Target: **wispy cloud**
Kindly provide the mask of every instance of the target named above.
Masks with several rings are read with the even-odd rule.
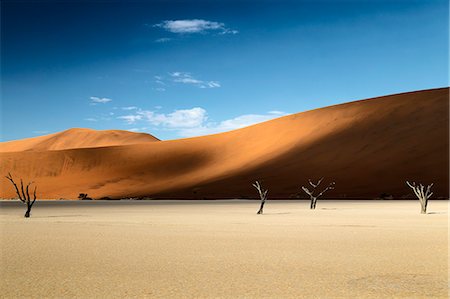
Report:
[[[171,38],[163,37],[164,38],[159,38],[154,41],[157,43],[166,43],[172,40]]]
[[[144,122],[151,125],[153,129],[160,128],[166,130],[176,131],[180,137],[189,137],[216,133],[228,131],[241,128],[282,116],[288,114],[281,111],[271,111],[264,114],[246,114],[218,122],[209,121],[207,111],[200,107],[195,107],[190,109],[184,109],[176,110],[170,113],[165,114],[147,110],[137,110],[134,114],[119,116],[118,119],[122,119],[129,124],[135,124],[139,122]]]
[[[157,75],[155,76],[154,77],[154,83],[155,83],[159,86],[153,88],[154,90],[162,92],[162,91],[166,91],[166,88],[168,84],[165,82],[163,81],[165,80],[163,76],[159,76]]]
[[[142,115],[136,114],[138,115],[128,115],[120,116],[116,117],[123,120],[129,124],[133,124],[142,119]]]
[[[217,22],[200,19],[186,19],[182,20],[166,20],[152,26],[162,28],[172,33],[183,34],[203,33],[210,32],[217,32],[220,34],[237,34],[239,31],[227,28],[224,23]]]
[[[278,113],[274,113],[272,111],[265,114],[246,114],[238,116],[237,117],[221,121],[222,122],[210,122],[204,123],[200,126],[189,128],[184,128],[179,130],[179,135],[184,137],[188,137],[204,135],[217,133],[229,131],[242,128],[269,120],[275,118],[286,115],[288,114],[280,111],[275,111]]]
[[[146,127],[141,127],[139,128],[134,128],[128,129],[128,131],[135,132],[144,132],[148,130],[148,128]]]
[[[168,128],[189,128],[199,126],[207,119],[206,112],[203,108],[196,107],[191,109],[185,109],[175,110],[174,112],[166,114],[147,110],[140,110],[133,114],[121,116],[117,118],[125,120],[129,124],[133,124],[137,122],[142,120],[147,122],[155,126],[160,126]]]
[[[138,108],[135,106],[129,106],[125,107],[121,107],[122,110],[135,110]]]
[[[169,74],[172,78],[173,82],[177,83],[190,84],[200,88],[216,88],[221,87],[220,83],[217,81],[205,81],[194,78],[190,73],[182,72],[173,72]]]
[[[91,103],[96,104],[100,103],[103,104],[107,103],[112,101],[112,99],[108,98],[102,98],[94,96],[92,96],[90,97]]]
[[[175,72],[168,73],[168,78],[159,75],[155,76],[153,81],[157,86],[152,89],[162,92],[168,90],[166,89],[176,84],[184,84],[194,86],[200,88],[216,88],[221,87],[220,81],[211,81],[201,80],[193,77],[192,73],[184,72],[177,71]]]

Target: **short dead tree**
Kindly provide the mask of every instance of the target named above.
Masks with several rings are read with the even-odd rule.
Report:
[[[83,200],[92,200],[92,198],[88,197],[88,194],[86,193],[80,193],[78,197],[78,199]]]
[[[260,181],[256,181],[253,185],[258,191],[261,200],[261,204],[259,209],[257,213],[258,214],[263,214],[263,210],[266,199],[267,199],[268,189],[264,190],[263,189],[263,188],[259,182]]]
[[[431,192],[431,189],[433,185],[433,183],[427,186],[426,191],[424,185],[421,184],[417,186],[415,182],[409,183],[411,182],[407,181],[407,185],[412,189],[419,200],[421,205],[421,214],[426,214],[428,199],[432,196],[433,192]]]
[[[310,205],[310,209],[315,209],[316,207],[316,203],[318,198],[322,196],[325,192],[329,190],[334,189],[335,182],[331,182],[328,186],[319,193],[317,193],[317,189],[323,180],[323,176],[317,183],[313,183],[309,178],[309,184],[311,185],[312,189],[313,190],[309,190],[309,189],[303,186],[302,187],[303,191],[310,196],[311,203]]]
[[[33,183],[34,182],[29,182],[24,189],[23,179],[20,179],[20,192],[17,185],[14,181],[11,174],[9,173],[6,177],[13,185],[15,189],[16,193],[21,201],[27,205],[27,209],[24,216],[25,218],[29,218],[31,214],[31,210],[36,200],[36,191],[37,187],[35,186],[33,194],[33,199],[31,199],[29,192],[29,188]]]

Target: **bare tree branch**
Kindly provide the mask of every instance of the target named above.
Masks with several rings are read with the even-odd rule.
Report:
[[[309,196],[313,196],[313,193],[305,187],[302,186],[303,191],[309,195]]]
[[[12,176],[9,172],[7,177],[6,175],[6,179],[8,179],[13,185],[15,189],[16,193],[21,201],[27,205],[27,209],[25,215],[26,218],[29,218],[31,214],[31,209],[36,200],[36,194],[37,186],[35,186],[33,196],[33,201],[31,201],[31,198],[29,192],[29,188],[33,183],[34,182],[29,182],[24,189],[24,184],[22,179],[20,179],[20,191]]]
[[[32,207],[36,200],[36,194],[37,186],[35,186],[33,194],[34,199],[33,200],[31,204],[31,208]]]
[[[309,184],[315,189],[320,185],[323,179],[323,177],[320,179],[319,179],[317,183],[313,183],[311,180],[310,178],[309,180]]]
[[[302,185],[302,190],[307,194],[310,196],[311,203],[310,208],[311,209],[315,209],[317,200],[320,197],[327,191],[333,189],[334,189],[335,182],[330,183],[326,188],[316,195],[315,196],[318,186],[320,185],[324,178],[322,177],[317,183],[313,183],[310,178],[308,181],[309,183],[313,188],[314,189],[310,190]]]
[[[29,202],[30,198],[29,191],[29,186],[34,182],[31,182],[27,184],[26,189],[26,193],[27,199]]]
[[[421,212],[422,214],[426,214],[428,200],[433,194],[433,192],[431,192],[431,189],[434,184],[433,183],[427,186],[426,191],[424,185],[422,184],[417,185],[415,182],[410,183],[409,181],[406,181],[406,183],[414,192],[416,196],[419,200],[421,205]]]
[[[333,182],[329,184],[330,185],[326,187],[322,192],[317,195],[317,197],[321,197],[326,191],[334,189],[335,182]]]
[[[13,179],[11,173],[8,173],[8,176],[4,176],[14,185],[16,192],[16,193],[21,201],[24,202],[26,201],[22,198],[17,185],[16,184]]]
[[[27,196],[26,198],[23,185],[23,180],[21,179],[20,178],[21,188],[22,195],[25,201],[27,200]]]

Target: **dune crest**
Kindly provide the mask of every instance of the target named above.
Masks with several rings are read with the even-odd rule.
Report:
[[[38,151],[72,149],[81,148],[100,147],[122,145],[159,141],[160,140],[150,134],[142,133],[137,133],[120,130],[106,130],[102,131],[83,128],[74,128],[52,134],[36,137],[19,140],[0,143],[0,152]]]
[[[291,115],[230,132],[193,138],[102,147],[36,151],[36,147],[18,152],[1,152],[0,175],[11,172],[16,176],[34,180],[38,185],[40,198],[76,198],[80,192],[95,198],[107,197],[116,198],[145,196],[163,198],[234,198],[257,197],[251,182],[260,179],[269,190],[269,198],[294,198],[309,178],[316,179],[322,177],[336,182],[336,188],[325,195],[332,198],[374,198],[386,193],[400,199],[412,195],[405,183],[406,180],[428,183],[434,182],[435,197],[448,197],[449,103],[449,88],[436,89],[392,95],[337,105]],[[0,197],[14,197],[13,189],[3,181],[0,190]]]

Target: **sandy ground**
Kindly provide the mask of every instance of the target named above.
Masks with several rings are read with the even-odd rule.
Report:
[[[122,298],[126,297],[181,298],[448,298],[448,201],[430,201],[428,215],[420,215],[418,201],[319,201],[317,211],[308,210],[307,201],[267,201],[264,215],[256,215],[258,201],[121,201],[117,202],[37,202],[30,219],[23,219],[24,206],[17,202],[0,202],[1,253],[1,298],[45,297],[62,298]]]

